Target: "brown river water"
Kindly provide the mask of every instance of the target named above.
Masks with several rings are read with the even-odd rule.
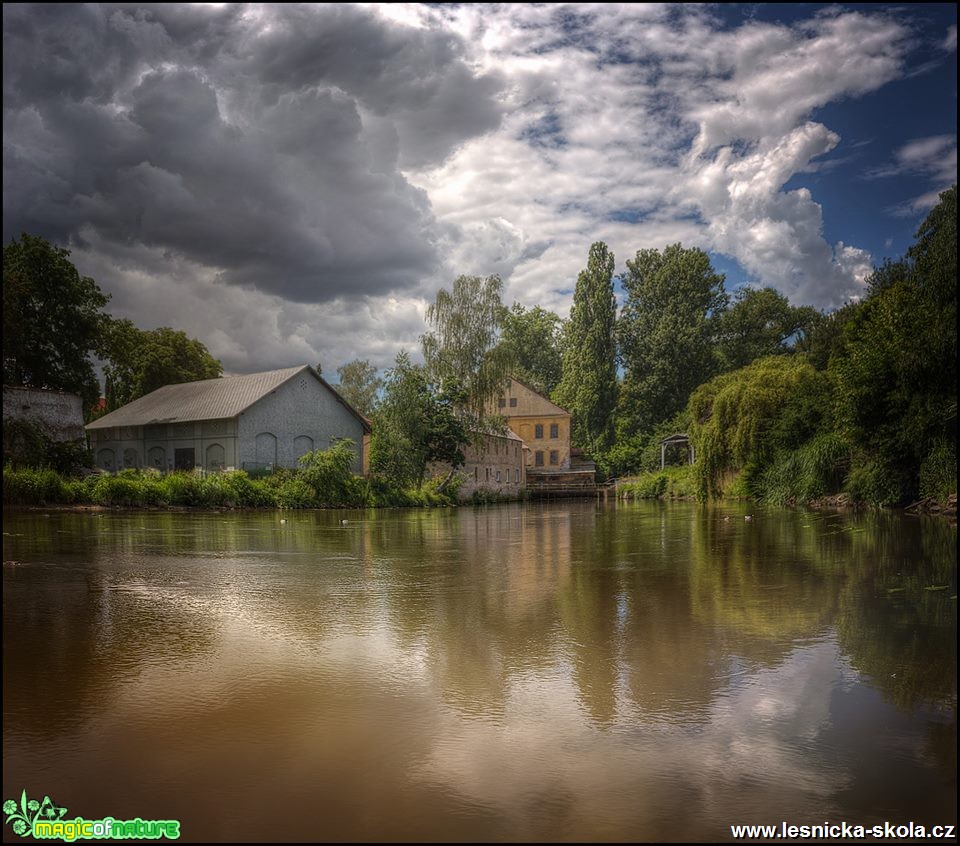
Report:
[[[946,521],[887,513],[834,513],[643,502],[623,505],[588,501],[433,510],[218,513],[5,513],[3,524],[3,800],[48,796],[68,810],[67,817],[180,820],[183,841],[252,840],[730,840],[732,824],[957,823],[957,534]]]

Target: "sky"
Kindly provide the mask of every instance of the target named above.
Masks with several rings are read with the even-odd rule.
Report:
[[[3,4],[3,243],[29,232],[71,250],[73,263],[112,297],[107,310],[146,329],[169,325],[201,340],[232,374],[320,362],[326,376],[356,357],[388,368],[399,350],[418,351],[427,304],[461,274],[502,276],[507,304],[540,305],[566,317],[592,242],[604,240],[616,255],[618,273],[638,250],[678,243],[707,250],[729,289],[773,285],[793,302],[829,310],[860,294],[873,265],[903,254],[938,193],[957,181],[956,5],[654,4],[461,4],[457,5]]]

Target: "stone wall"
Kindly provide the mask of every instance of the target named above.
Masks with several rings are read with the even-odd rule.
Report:
[[[526,468],[524,444],[514,436],[488,435],[480,446],[469,445],[464,449],[465,465],[457,470],[463,481],[457,494],[462,498],[470,497],[476,490],[507,496],[518,496],[526,487]],[[444,476],[449,472],[449,465],[434,461],[427,468],[427,477]]]
[[[84,439],[85,434],[84,429],[81,398],[74,394],[30,388],[3,386],[3,420],[5,425],[8,420],[23,421],[34,423],[52,440],[66,442]]]

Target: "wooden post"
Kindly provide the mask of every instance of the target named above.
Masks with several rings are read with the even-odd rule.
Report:
[[[665,443],[661,443],[661,470],[665,469],[665,455],[666,445]]]

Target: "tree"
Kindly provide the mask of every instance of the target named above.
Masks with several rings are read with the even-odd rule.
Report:
[[[339,379],[338,391],[345,400],[359,412],[368,417],[372,415],[376,407],[378,394],[383,385],[383,381],[377,374],[377,370],[368,360],[357,359],[340,366],[337,371]]]
[[[618,327],[620,353],[626,370],[619,411],[618,428],[622,436],[649,432],[656,424],[673,416],[683,408],[693,390],[712,376],[719,368],[714,348],[719,326],[718,317],[727,306],[723,275],[715,272],[706,253],[697,248],[685,249],[678,242],[662,250],[648,249],[638,251],[635,258],[627,261],[627,272],[621,280],[626,296]]]
[[[449,292],[442,288],[427,310],[427,321],[432,327],[421,339],[427,373],[437,385],[452,381],[465,391],[467,399],[462,411],[478,421],[484,417],[487,403],[499,394],[512,365],[508,350],[498,343],[505,310],[501,302],[502,280],[494,274],[483,279],[475,276],[459,276]]]
[[[506,354],[513,362],[512,373],[543,393],[550,394],[558,384],[562,375],[562,355],[560,345],[561,318],[554,313],[537,306],[527,311],[520,303],[514,303],[513,307],[503,313],[503,325],[500,344],[506,348]]]
[[[99,398],[99,386],[90,356],[96,347],[101,324],[104,317],[102,310],[109,299],[91,278],[81,276],[69,259],[70,251],[52,245],[42,238],[23,233],[19,241],[13,241],[3,249],[3,374],[5,384],[60,390],[79,394],[88,408]]]
[[[412,364],[406,352],[400,352],[393,368],[387,372],[383,398],[376,412],[370,451],[370,468],[372,473],[386,478],[400,486],[422,485],[427,465],[433,460],[451,465],[451,473],[464,464],[463,447],[470,441],[470,436],[457,410],[466,403],[466,393],[452,377],[441,387],[432,381],[424,367]]]
[[[738,291],[733,305],[717,316],[718,349],[723,369],[737,369],[760,357],[789,352],[791,339],[798,340],[797,335],[805,335],[817,321],[819,313],[811,307],[792,307],[786,297],[770,287],[759,289],[743,288]]]
[[[954,448],[956,437],[957,379],[956,272],[956,186],[940,195],[940,202],[924,220],[904,261],[879,268],[884,282],[870,286],[873,292],[848,320],[828,368],[837,385],[836,395],[839,424],[852,443],[863,450],[863,467],[871,467],[868,487],[877,491],[874,501],[894,502],[917,495],[927,461]],[[955,463],[951,462],[955,489]],[[887,271],[896,266],[896,275]]]
[[[98,351],[104,360],[107,410],[113,410],[166,385],[215,378],[222,376],[222,366],[200,341],[188,337],[184,332],[165,327],[152,330],[140,330],[129,320],[107,319]]]
[[[572,412],[572,444],[598,455],[611,445],[613,434],[613,416],[617,395],[615,334],[616,318],[616,303],[613,288],[614,256],[603,242],[595,242],[590,249],[587,266],[578,276],[570,319],[565,331],[562,376],[552,398]]]

